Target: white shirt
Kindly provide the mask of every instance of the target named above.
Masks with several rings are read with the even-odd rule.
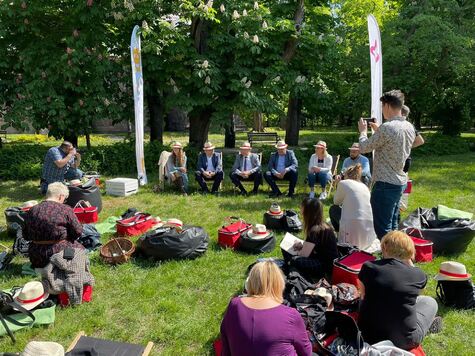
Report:
[[[215,171],[215,168],[214,168],[212,160],[213,156],[209,157],[207,155],[207,166],[206,171],[213,172]]]
[[[332,155],[328,155],[324,157],[323,165],[318,163],[318,158],[316,154],[313,154],[310,159],[308,169],[309,173],[313,173],[313,167],[317,166],[321,168],[320,172],[325,173],[331,172],[330,171],[332,167],[333,161]]]

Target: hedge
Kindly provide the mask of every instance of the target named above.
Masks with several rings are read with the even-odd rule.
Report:
[[[97,171],[106,176],[132,176],[136,175],[135,152],[134,142],[120,142],[108,145],[97,146],[87,150],[81,148],[82,158],[81,168],[85,171]],[[0,180],[20,180],[39,179],[44,158],[49,147],[39,144],[34,145],[28,144],[16,144],[11,146],[5,145],[0,151]],[[470,151],[471,145],[468,139],[444,136],[440,134],[423,135],[427,144],[412,151],[413,155],[417,157],[432,155],[462,154]],[[357,134],[342,134],[322,133],[319,137],[327,142],[330,154],[335,155],[339,154],[343,157],[348,156],[348,148],[357,138]],[[145,144],[144,148],[147,173],[153,176],[157,171],[157,164],[161,152],[170,147],[154,142]],[[314,151],[313,145],[309,143],[295,148],[296,155],[301,165],[306,165],[311,155]],[[190,148],[185,148],[188,159],[188,169],[192,172],[196,167],[199,150]],[[263,164],[266,165],[271,152],[275,150],[272,145],[258,147],[263,154]],[[227,172],[234,162],[235,154],[226,153],[223,160],[224,167]]]

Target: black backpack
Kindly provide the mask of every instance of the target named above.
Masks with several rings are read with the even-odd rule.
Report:
[[[293,210],[286,210],[284,214],[284,230],[290,232],[300,232],[302,229],[302,223],[299,218],[297,213]]]
[[[475,287],[471,281],[472,280],[466,280],[464,281],[438,281],[436,291],[438,297],[441,302],[445,305],[450,307],[454,307],[460,309],[475,309]]]

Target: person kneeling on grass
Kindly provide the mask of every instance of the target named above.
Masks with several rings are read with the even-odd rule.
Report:
[[[238,356],[253,355],[268,356],[277,355],[302,356],[312,355],[312,346],[309,340],[304,322],[297,310],[283,305],[283,293],[285,286],[283,273],[273,261],[257,262],[250,271],[246,284],[247,295],[233,298],[229,304],[224,316],[221,326],[221,335],[223,347],[222,356],[234,355]]]
[[[324,277],[330,280],[333,267],[333,261],[338,257],[337,244],[337,240],[333,228],[324,222],[323,211],[323,205],[318,199],[306,198],[301,202],[301,213],[303,217],[304,232],[306,237],[306,241],[315,244],[314,248],[308,257],[300,256],[291,256],[287,251],[282,251],[285,260],[298,269],[304,276],[317,280]],[[303,248],[302,243],[298,243],[292,247],[296,250],[300,250]]]
[[[424,337],[428,332],[439,332],[441,328],[441,318],[436,316],[438,305],[434,298],[420,295],[427,282],[427,277],[423,271],[413,265],[412,260],[415,255],[415,248],[413,242],[408,235],[400,231],[392,231],[385,235],[381,242],[383,259],[364,263],[359,274],[361,301],[358,323],[365,341],[372,344],[385,340],[390,340],[398,347],[409,351],[421,344]]]
[[[187,162],[187,158],[182,145],[179,141],[172,144],[172,154],[170,155],[166,164],[166,178],[171,182],[175,184],[181,191],[185,195],[187,195],[188,189]]]

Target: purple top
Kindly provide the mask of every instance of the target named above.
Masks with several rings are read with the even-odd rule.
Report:
[[[268,309],[259,310],[250,308],[243,304],[240,298],[238,297],[232,299],[224,316],[221,326],[221,335],[223,346],[222,356],[226,356],[230,355],[237,356],[264,356],[268,355],[277,356],[299,356],[303,355],[307,356],[312,354],[312,347],[302,318],[296,310],[286,306],[281,305]]]

